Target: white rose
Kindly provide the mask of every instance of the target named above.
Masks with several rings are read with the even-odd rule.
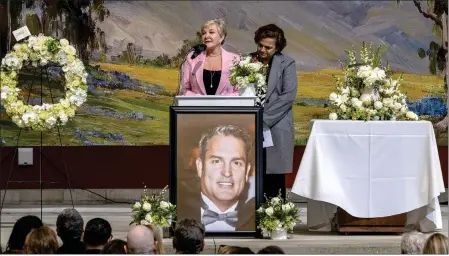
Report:
[[[143,207],[143,210],[147,211],[151,211],[151,207],[152,208],[150,203],[146,202],[144,203],[142,209]]]
[[[165,209],[169,207],[170,206],[169,203],[165,202],[166,201],[161,201],[160,204],[160,208]]]
[[[139,210],[141,206],[140,202],[136,202],[133,206],[132,208],[135,210]]]
[[[401,104],[397,102],[394,104],[394,108],[397,110],[400,110],[402,108],[402,104]]]
[[[286,212],[290,210],[290,206],[287,204],[283,204],[285,205],[281,205],[283,206],[281,207],[284,212]]]
[[[402,113],[406,113],[407,111],[407,107],[403,106],[403,108],[402,106],[400,112]]]
[[[265,212],[267,215],[271,216],[274,212],[273,208],[271,207],[270,207],[266,209]]]
[[[343,112],[345,113],[347,109],[346,107],[347,106],[343,104],[339,106],[341,107],[340,108],[342,111]]]
[[[64,47],[69,45],[69,41],[66,39],[61,39],[60,42],[61,46]]]
[[[374,104],[375,109],[379,110],[380,109],[384,106],[383,105],[381,102],[378,101],[377,100]]]
[[[413,112],[409,111],[406,113],[406,117],[411,120],[418,120],[418,116]]]
[[[350,92],[350,91],[349,87],[346,87],[341,90],[342,94],[349,94]]]
[[[264,212],[264,208],[262,207],[258,207],[260,208],[256,211],[259,213],[260,213]]]
[[[343,94],[341,98],[342,103],[346,103],[349,99],[349,95],[347,94]]]
[[[150,213],[147,213],[145,216],[145,220],[150,223],[152,223],[152,217]]]
[[[360,98],[360,101],[363,102],[371,102],[371,95],[369,94],[362,94]]]
[[[336,113],[330,113],[329,115],[329,119],[332,120],[337,120],[338,116]]]
[[[271,202],[276,205],[277,204],[280,202],[280,199],[276,197],[275,197],[271,199]]]
[[[335,101],[337,99],[338,95],[336,93],[332,92],[329,97],[329,98],[331,101]]]

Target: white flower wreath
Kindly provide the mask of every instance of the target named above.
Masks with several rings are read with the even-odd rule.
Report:
[[[65,125],[70,118],[75,116],[75,110],[85,102],[87,97],[87,73],[83,64],[76,56],[76,49],[65,39],[60,40],[45,36],[30,36],[26,42],[15,44],[12,51],[7,54],[2,60],[1,65],[1,99],[7,114],[12,117],[12,121],[20,127],[27,127],[32,129],[41,131],[50,129],[57,125]],[[18,99],[20,89],[16,88],[18,81],[18,72],[22,67],[31,64],[33,67],[44,66],[51,63],[61,66],[66,80],[66,90],[65,99],[61,99],[58,104],[27,105],[23,101]]]

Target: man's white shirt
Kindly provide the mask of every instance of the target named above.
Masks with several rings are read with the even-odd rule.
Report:
[[[226,221],[217,221],[215,222],[205,226],[207,232],[208,231],[235,231],[235,227],[233,227],[225,222]],[[231,207],[227,210],[223,212],[219,210],[211,200],[206,196],[202,193],[201,194],[202,198],[206,205],[208,205],[209,209],[210,210],[215,212],[219,214],[223,214],[235,211],[236,207],[237,207],[237,203],[236,203]],[[204,213],[204,209],[202,207],[201,210],[201,219]]]

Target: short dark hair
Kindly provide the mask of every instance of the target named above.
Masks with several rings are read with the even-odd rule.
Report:
[[[84,233],[84,242],[88,245],[92,246],[96,246],[105,245],[108,241],[111,236],[112,232],[112,229],[110,223],[104,219],[100,218],[94,218],[87,222]]]
[[[234,125],[221,125],[214,127],[201,136],[199,143],[200,155],[201,160],[204,162],[206,153],[206,148],[209,141],[212,137],[216,135],[221,136],[233,136],[238,139],[242,140],[244,142],[246,158],[246,166],[250,162],[251,152],[251,148],[252,144],[251,142],[251,138],[248,132],[244,129]]]
[[[127,245],[126,241],[119,239],[114,239],[107,243],[103,248],[101,252],[101,254],[127,254],[125,250],[125,246]]]
[[[276,25],[274,24],[268,24],[257,29],[255,33],[254,40],[257,45],[260,41],[265,38],[271,38],[275,39],[276,43],[275,42],[276,48],[276,52],[280,52],[286,47],[287,43],[283,30]]]
[[[285,254],[285,253],[280,247],[276,246],[268,246],[258,251],[257,254]]]
[[[218,254],[256,254],[248,247],[233,246],[225,245],[220,245],[220,247],[218,251]]]
[[[26,236],[34,229],[39,228],[43,226],[41,219],[36,216],[28,215],[17,220],[13,227],[13,228],[6,246],[6,251],[15,250],[23,250],[25,242]]]
[[[204,245],[205,228],[203,224],[194,219],[183,219],[176,223],[176,227],[174,231],[173,246],[177,253],[188,254],[200,254],[203,249]]]
[[[70,209],[65,209],[58,215],[56,223],[58,237],[59,236],[63,242],[68,241],[80,241],[82,236],[84,223],[82,218],[80,214],[77,210],[68,208]]]

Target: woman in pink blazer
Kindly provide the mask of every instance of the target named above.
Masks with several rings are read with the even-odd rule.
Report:
[[[195,95],[238,95],[238,90],[234,89],[229,80],[230,73],[229,69],[234,60],[238,59],[238,55],[227,51],[222,48],[226,34],[226,29],[225,22],[221,19],[215,19],[206,22],[201,29],[202,42],[206,45],[206,50],[192,59],[193,52],[189,54],[182,68],[183,74],[181,85],[181,94],[188,96]]]

